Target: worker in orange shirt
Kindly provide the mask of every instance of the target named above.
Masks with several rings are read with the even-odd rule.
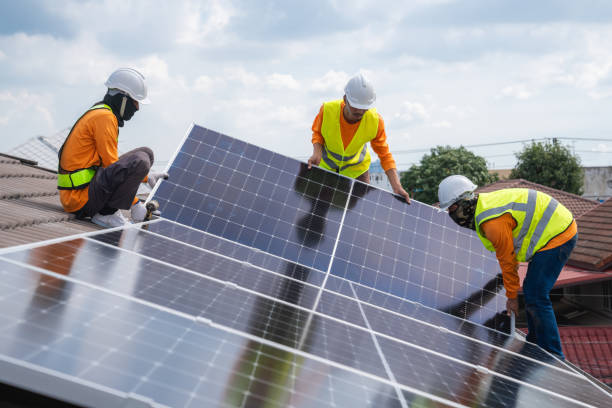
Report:
[[[439,186],[438,195],[441,209],[448,209],[449,216],[460,226],[474,230],[486,248],[496,253],[502,271],[503,283],[506,290],[507,302],[506,306],[508,313],[518,314],[518,305],[517,294],[520,284],[518,273],[518,262],[529,262],[527,273],[523,283],[523,290],[528,327],[527,341],[533,342],[562,359],[564,358],[558,328],[549,295],[563,267],[566,263],[577,241],[577,225],[571,212],[556,200],[547,194],[529,189],[504,189],[489,193],[473,194],[476,187],[468,178],[460,175],[453,175],[443,179]]]
[[[147,147],[137,148],[118,157],[118,147],[119,127],[124,127],[124,122],[130,120],[141,104],[149,103],[144,75],[131,68],[120,68],[111,74],[105,84],[108,89],[102,101],[95,104],[77,120],[59,151],[58,180],[58,188],[60,192],[60,200],[65,211],[73,213],[80,219],[91,217],[92,222],[105,227],[115,227],[124,225],[128,222],[119,209],[129,210],[133,222],[143,222],[147,212],[145,205],[135,197],[140,183],[147,182],[152,188],[160,178],[168,178],[166,173],[148,173],[155,159],[152,150]]]
[[[323,104],[314,120],[312,127],[313,154],[308,160],[308,169],[316,165],[356,179],[366,183],[370,181],[369,175],[370,155],[367,146],[368,141],[379,158],[395,194],[402,196],[408,204],[411,198],[401,185],[396,168],[396,164],[389,150],[383,119],[373,106],[376,95],[372,84],[361,72],[350,79],[344,89],[345,93],[343,99],[327,102]]]

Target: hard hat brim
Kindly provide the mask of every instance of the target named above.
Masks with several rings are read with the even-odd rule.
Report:
[[[347,95],[347,99],[350,106],[357,109],[365,109],[367,110],[373,107],[374,103],[373,101],[372,103],[365,105],[367,104],[362,104],[355,102]]]

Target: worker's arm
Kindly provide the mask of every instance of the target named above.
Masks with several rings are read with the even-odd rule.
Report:
[[[398,173],[395,168],[391,168],[385,172],[395,194],[403,196],[407,203],[410,204],[410,198],[409,193],[405,191],[401,185]]]
[[[517,294],[520,286],[520,280],[518,274],[518,262],[515,255],[512,231],[516,226],[516,222],[510,214],[505,214],[497,218],[492,219],[483,223],[480,227],[483,234],[493,245],[502,273],[503,283],[506,290],[506,295],[508,299],[507,308],[516,314],[518,310]]]
[[[394,193],[403,196],[408,204],[410,201],[409,193],[405,191],[401,185],[395,162],[389,148],[386,135],[383,118],[379,115],[379,120],[377,134],[375,138],[370,141],[370,145],[379,158],[383,169],[385,172],[390,183]]]
[[[323,105],[322,105],[319,112],[315,118],[313,122],[312,129],[312,135],[313,153],[308,160],[308,170],[314,165],[318,166],[322,158],[323,147],[324,143],[324,139],[321,133],[322,120],[323,116]]]

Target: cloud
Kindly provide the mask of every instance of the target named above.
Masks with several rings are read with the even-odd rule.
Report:
[[[209,47],[218,46],[218,37],[215,42],[211,39],[222,33],[236,14],[235,8],[228,1],[214,0],[206,3],[198,2],[188,2],[185,6],[182,23],[176,35],[176,40],[178,44],[194,45],[200,47]]]
[[[287,74],[281,74],[275,73],[267,76],[266,81],[269,86],[273,89],[280,90],[286,89],[291,90],[296,90],[300,89],[300,85],[298,81],[291,75]]]
[[[326,72],[323,76],[314,80],[310,88],[313,92],[333,94],[334,93],[342,95],[344,87],[349,79],[349,74],[345,73],[347,72],[330,70]]]
[[[27,126],[31,123],[41,122],[47,131],[55,129],[56,125],[53,119],[53,115],[49,108],[51,98],[47,95],[37,94],[33,94],[26,91],[21,91],[17,93],[4,91],[0,93],[0,126],[6,126],[12,123],[21,123]],[[5,135],[5,137],[9,136],[8,132],[0,130],[0,133]]]
[[[395,120],[406,123],[421,123],[425,122],[429,120],[431,115],[428,110],[422,103],[406,101],[402,103],[401,110],[393,116]]]
[[[522,100],[531,98],[534,94],[528,90],[527,90],[525,85],[521,84],[513,85],[504,87],[501,91],[501,96],[514,98],[517,99]]]
[[[199,92],[206,92],[210,91],[213,87],[214,83],[214,81],[211,77],[204,75],[203,75],[196,78],[193,89]]]

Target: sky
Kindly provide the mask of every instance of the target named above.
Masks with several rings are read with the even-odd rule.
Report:
[[[105,95],[104,80],[118,67],[133,67],[145,74],[152,103],[143,107],[121,130],[119,149],[125,151],[145,144],[155,151],[158,164],[170,159],[193,122],[197,124],[295,158],[307,160],[312,151],[310,127],[323,101],[342,98],[345,81],[361,70],[373,81],[377,96],[376,107],[384,120],[389,144],[400,171],[407,168],[436,145],[466,146],[486,159],[491,168],[511,168],[523,144],[509,142],[558,137],[577,153],[585,166],[612,166],[612,1],[575,0],[503,1],[498,0],[328,1],[316,0],[188,1],[137,0],[53,1],[0,1],[0,152],[6,152],[36,135],[51,135],[72,126],[83,112]]]

